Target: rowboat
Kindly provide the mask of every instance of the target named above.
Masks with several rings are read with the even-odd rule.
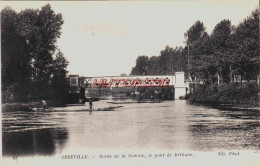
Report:
[[[41,112],[85,112],[100,111],[113,111],[117,108],[120,108],[124,106],[117,106],[115,107],[109,107],[94,109],[85,109],[87,108],[79,109],[66,109],[66,107],[64,108],[31,108],[32,111]]]
[[[142,103],[159,103],[162,101],[160,100],[152,100],[154,101],[150,100],[144,100],[142,101],[136,101],[122,102],[107,102],[110,104],[129,104]]]

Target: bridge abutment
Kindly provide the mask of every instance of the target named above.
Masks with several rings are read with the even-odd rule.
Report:
[[[176,72],[175,75],[175,87],[174,85],[175,91],[175,99],[179,99],[180,97],[184,97],[186,94],[186,87],[184,75],[184,72]]]

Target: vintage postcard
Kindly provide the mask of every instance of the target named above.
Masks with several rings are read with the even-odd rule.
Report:
[[[260,99],[259,34],[259,0],[170,0],[167,1],[0,1],[1,19],[1,140],[2,158],[1,162],[2,166],[91,165],[123,165],[154,166],[159,165],[168,166],[183,165],[188,166],[197,165],[260,166]]]

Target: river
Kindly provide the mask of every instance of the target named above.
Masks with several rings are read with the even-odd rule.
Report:
[[[259,111],[232,111],[215,109],[204,106],[191,105],[187,101],[181,100],[177,101],[165,101],[158,103],[120,104],[124,107],[119,108],[114,111],[73,112],[25,112],[19,111],[2,113],[3,156],[32,156],[45,155],[49,156],[66,152],[71,152],[76,149],[140,149],[147,150],[151,149],[170,150],[182,150],[203,151],[207,152],[214,151],[221,149],[228,150],[248,150],[258,152],[260,139],[259,135],[260,131],[260,117]],[[94,107],[99,107],[104,101],[100,103],[96,102],[93,103]],[[70,109],[77,109],[77,106],[70,106]],[[88,107],[87,105],[82,107]]]

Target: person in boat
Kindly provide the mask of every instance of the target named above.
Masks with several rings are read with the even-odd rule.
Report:
[[[44,100],[42,100],[42,108],[47,108],[47,102]]]
[[[92,109],[93,104],[92,103],[92,99],[89,99],[89,108]]]

